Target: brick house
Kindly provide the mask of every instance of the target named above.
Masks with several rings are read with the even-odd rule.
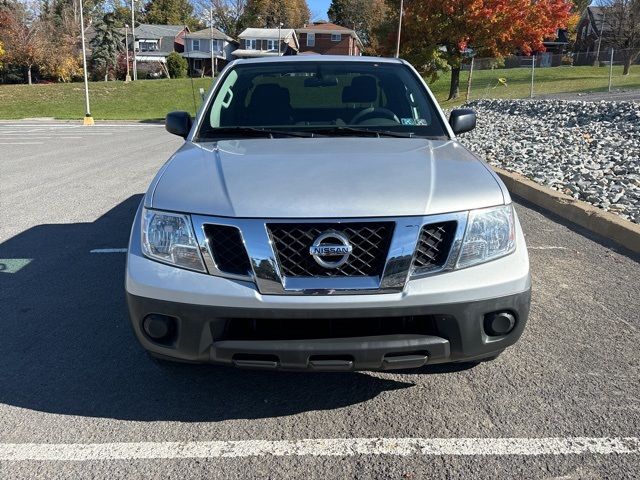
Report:
[[[327,55],[343,55],[358,56],[362,54],[363,45],[355,31],[329,22],[315,22],[297,30],[300,46],[300,53],[315,53]]]

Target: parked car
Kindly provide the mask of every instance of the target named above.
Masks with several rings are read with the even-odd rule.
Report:
[[[476,116],[470,109],[453,110],[448,122],[422,78],[407,62],[398,59],[334,56],[306,56],[241,60],[230,63],[217,80],[195,120],[185,111],[167,115],[166,130],[185,138],[185,143],[156,174],[135,216],[127,257],[126,290],[133,329],[142,346],[156,358],[215,363],[255,368],[315,370],[378,370],[418,367],[442,362],[474,362],[494,358],[518,340],[524,330],[530,306],[530,272],[524,236],[507,189],[490,167],[458,142],[455,136],[475,128]]]

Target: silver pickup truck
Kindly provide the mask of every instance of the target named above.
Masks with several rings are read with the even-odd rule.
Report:
[[[475,112],[460,108],[447,121],[422,77],[403,60],[361,57],[291,56],[230,62],[218,78],[194,120],[186,111],[167,115],[166,130],[185,138],[185,143],[160,169],[145,195],[134,220],[127,257],[126,290],[133,329],[142,346],[155,358],[226,364],[240,367],[294,370],[379,370],[413,368],[442,362],[476,362],[494,358],[520,338],[528,318],[531,284],[526,243],[507,189],[489,166],[457,142],[456,135],[475,128]]]

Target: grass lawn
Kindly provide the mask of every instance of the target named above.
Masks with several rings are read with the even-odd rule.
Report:
[[[167,113],[174,110],[185,110],[194,112],[191,79],[160,80],[143,80],[127,83],[121,81],[103,82],[89,82],[91,112],[95,119],[151,120],[164,118]],[[65,84],[17,85],[0,85],[0,119],[9,119],[39,117],[53,117],[61,119],[81,119],[84,115],[84,83]],[[193,79],[196,101],[200,103],[199,87],[207,90],[211,84],[211,78]]]
[[[130,83],[118,82],[93,82],[89,83],[92,115],[97,119],[148,120],[164,118],[167,112],[174,110],[194,111],[191,79],[171,80],[142,80]],[[62,119],[81,119],[84,114],[83,83],[67,84],[19,85],[0,85],[0,119],[11,119],[35,117],[52,117]],[[609,70],[604,67],[557,67],[536,69],[536,81],[534,90],[537,95],[607,90]],[[528,98],[531,71],[527,68],[476,71],[473,75],[471,98]],[[466,91],[468,72],[461,72],[461,98],[454,102],[446,102],[449,85],[449,74],[442,75],[431,87],[443,107],[448,108],[463,103]],[[622,67],[614,67],[613,88],[640,88],[640,66],[633,66],[630,75],[622,77]],[[209,89],[211,78],[193,79],[196,101],[199,106],[199,88]],[[498,78],[506,79],[506,86],[499,83]]]

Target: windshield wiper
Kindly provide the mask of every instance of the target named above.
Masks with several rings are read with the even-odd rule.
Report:
[[[379,130],[346,126],[333,126],[331,127],[326,127],[314,128],[312,132],[322,135],[332,135],[355,136],[387,137],[408,138],[416,137],[413,132],[398,132],[386,130]]]
[[[235,136],[239,136],[264,137],[273,138],[279,135],[291,137],[301,137],[305,138],[314,137],[314,133],[308,132],[297,132],[284,130],[272,129],[257,127],[236,126],[234,127],[221,127],[213,128],[198,137],[198,140],[214,140],[231,134]]]

